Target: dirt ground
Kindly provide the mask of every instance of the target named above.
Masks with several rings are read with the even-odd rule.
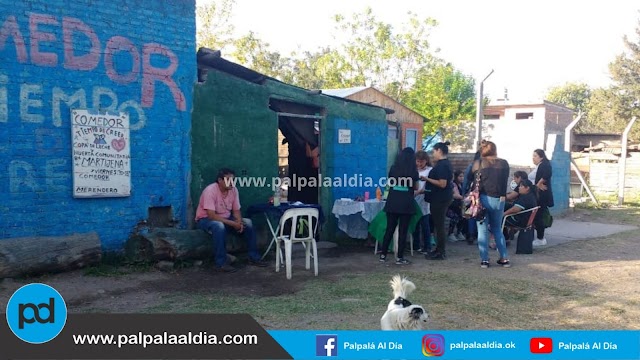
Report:
[[[93,269],[21,279],[6,279],[0,282],[0,306],[4,309],[11,294],[22,285],[34,282],[46,283],[59,291],[67,303],[70,312],[83,313],[200,312],[250,312],[265,328],[284,329],[378,329],[379,318],[390,296],[388,281],[396,272],[407,275],[417,283],[415,303],[424,303],[431,315],[430,327],[443,329],[492,328],[539,329],[640,329],[640,254],[637,250],[640,234],[624,233],[607,238],[576,241],[535,251],[533,255],[512,255],[513,268],[505,269],[494,266],[487,270],[480,270],[476,246],[468,246],[466,242],[448,243],[448,260],[441,262],[427,261],[417,254],[410,258],[414,264],[402,267],[378,263],[372,249],[360,244],[343,245],[320,253],[320,274],[317,278],[303,267],[303,262],[296,262],[291,280],[287,280],[283,270],[277,274],[274,270],[275,264],[267,268],[255,268],[239,264],[240,270],[232,275],[213,272],[210,265],[193,266],[166,272],[153,268],[142,269],[120,268]],[[638,210],[600,210],[582,209],[569,212],[562,217],[569,220],[637,225]],[[328,308],[294,310],[306,315],[297,319],[284,319],[272,313],[293,299],[304,301],[325,301]],[[504,312],[501,316],[491,312]]]

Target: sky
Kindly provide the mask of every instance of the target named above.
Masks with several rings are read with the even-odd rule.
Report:
[[[287,54],[294,50],[313,50],[332,44],[334,31],[332,16],[336,14],[349,15],[371,7],[377,18],[399,29],[408,20],[407,12],[411,11],[422,17],[432,17],[439,22],[430,37],[433,48],[440,49],[438,55],[466,74],[472,76],[480,83],[493,69],[493,73],[484,83],[484,94],[492,100],[503,98],[506,88],[511,103],[541,102],[550,87],[561,85],[567,82],[584,82],[593,87],[607,86],[611,83],[607,65],[625,50],[623,39],[624,34],[637,43],[638,38],[635,32],[640,16],[640,1],[618,0],[580,2],[565,0],[510,1],[506,0],[427,0],[419,1],[397,0],[325,0],[319,1],[297,0],[237,0],[231,19],[238,35],[253,31],[274,50]],[[212,0],[196,0],[201,4]]]

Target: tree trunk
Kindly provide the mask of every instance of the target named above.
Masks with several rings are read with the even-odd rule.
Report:
[[[201,230],[188,230],[172,228],[156,228],[146,233],[133,236],[128,240],[125,246],[126,255],[130,258],[140,261],[158,261],[167,260],[171,261],[191,259],[205,259],[213,257],[213,247],[211,235]],[[227,252],[233,252],[246,249],[246,244],[240,239],[233,235],[228,234],[226,238]]]
[[[92,265],[100,262],[102,255],[101,243],[97,232],[82,234],[74,234],[69,236],[51,237],[29,237],[0,240],[0,278],[42,273],[67,271]]]

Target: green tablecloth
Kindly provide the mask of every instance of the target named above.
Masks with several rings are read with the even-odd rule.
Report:
[[[368,230],[371,235],[375,238],[378,243],[382,243],[386,229],[387,225],[387,218],[385,210],[379,212],[369,225]],[[422,211],[417,203],[414,200],[414,206],[416,211],[412,217],[409,223],[408,234],[413,234],[418,223],[422,216]],[[394,247],[393,246],[393,240],[390,244],[390,248]]]

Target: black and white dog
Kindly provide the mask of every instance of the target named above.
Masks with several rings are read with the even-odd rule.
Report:
[[[407,298],[416,288],[414,283],[403,277],[395,275],[390,282],[394,298],[389,302],[388,307],[381,319],[381,330],[422,330],[428,319],[428,314],[422,306],[418,305],[413,305]]]

